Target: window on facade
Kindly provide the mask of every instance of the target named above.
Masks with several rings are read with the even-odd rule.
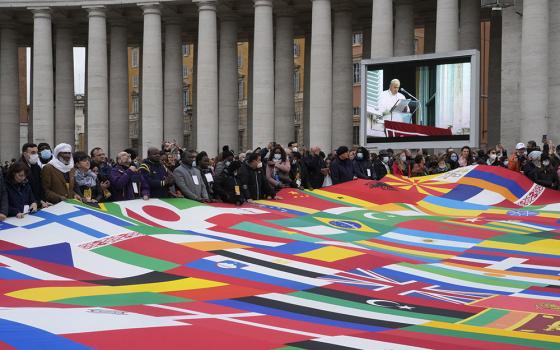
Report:
[[[238,100],[240,101],[244,100],[244,80],[243,78],[239,78],[238,81]]]
[[[359,117],[361,110],[361,108],[359,107],[353,107],[353,115],[358,115]]]
[[[293,46],[293,53],[294,57],[299,57],[300,53],[300,48],[298,42],[294,41]]]
[[[358,126],[353,126],[353,143],[354,145],[358,145],[360,142],[360,127]]]
[[[183,97],[184,109],[186,110],[191,106],[190,95],[190,90],[188,86],[183,89]]]
[[[183,66],[183,78],[187,78],[188,76],[188,66],[184,65]]]
[[[182,52],[183,56],[189,56],[190,54],[190,45],[186,44],[187,45],[182,45]]]
[[[137,112],[138,114],[140,109],[140,105],[139,96],[138,95],[134,95],[133,98],[133,113],[137,114]]]
[[[138,88],[139,86],[139,76],[137,75],[133,75],[132,78],[132,82],[133,88]]]
[[[353,84],[360,84],[361,82],[361,64],[359,63],[354,63],[353,66]]]
[[[296,93],[300,92],[300,71],[301,70],[297,69],[295,71],[294,69],[293,80],[293,87],[294,93]]]
[[[354,33],[352,37],[352,44],[355,45],[361,45],[363,41],[363,33],[359,32],[361,33]]]
[[[237,60],[237,66],[238,70],[242,69],[243,63],[243,57],[242,55],[238,55]]]
[[[133,48],[131,54],[131,61],[132,67],[134,67],[135,68],[139,66],[139,49],[137,48]]]

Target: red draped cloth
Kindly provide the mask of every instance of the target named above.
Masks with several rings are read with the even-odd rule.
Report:
[[[384,123],[387,137],[397,137],[420,136],[451,136],[452,134],[451,129],[441,128],[429,126],[425,126],[413,124],[404,123],[386,120]]]

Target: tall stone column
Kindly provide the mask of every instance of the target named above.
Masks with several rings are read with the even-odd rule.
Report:
[[[548,134],[548,121],[549,115],[548,104],[549,100],[547,92],[542,89],[547,88],[549,79],[548,71],[549,57],[549,0],[524,0],[523,5],[522,30],[520,95],[521,105],[521,141],[526,142],[530,140],[540,142],[543,135]]]
[[[104,7],[88,7],[89,24],[87,60],[87,151],[98,146],[108,151],[109,136],[108,93],[108,68],[107,45],[106,13]]]
[[[487,144],[490,147],[502,142],[500,138],[501,122],[501,111],[500,107],[501,99],[501,72],[502,68],[501,64],[502,58],[502,11],[492,11],[491,14],[489,51],[488,80],[487,135]]]
[[[437,0],[436,29],[436,37],[435,52],[449,52],[458,50],[459,46],[459,0]]]
[[[459,44],[459,49],[463,50],[466,49],[480,49],[481,38],[480,35],[481,26],[480,19],[480,1],[464,0],[460,0],[460,21]]]
[[[560,135],[560,107],[560,100],[556,97],[560,95],[560,71],[558,68],[560,65],[560,2],[556,1],[552,1],[550,4],[550,33],[549,42],[550,46],[549,53],[549,111],[550,115],[549,124],[549,135]],[[557,136],[552,140],[558,144],[560,144]]]
[[[34,143],[48,142],[53,148],[54,138],[54,77],[53,62],[52,39],[52,26],[50,8],[32,8],[34,21],[33,38],[33,57],[32,100],[32,131]]]
[[[183,87],[182,78],[182,68],[183,64],[182,57],[182,50],[181,27],[179,19],[170,19],[165,21],[165,46],[164,83],[163,132],[163,139],[170,141],[174,140],[180,144],[182,144],[184,136],[184,119],[183,114],[182,91]]]
[[[332,61],[331,5],[331,0],[313,0],[312,15],[312,32],[310,74],[310,118],[308,130],[304,130],[309,134],[309,147],[318,146],[322,149],[330,151],[332,143],[331,137],[332,125],[332,70],[333,66]]]
[[[199,8],[199,14],[197,62],[197,83],[196,147],[198,151],[206,151],[211,157],[217,154],[219,150],[218,137],[218,88],[217,90],[218,78],[217,33],[216,0],[197,0]]]
[[[225,17],[220,23],[219,88],[219,138],[220,146],[227,145],[233,150],[239,150],[238,140],[239,118],[238,91],[237,54],[237,23],[235,18],[229,18]]]
[[[15,28],[3,23],[0,26],[0,139],[1,143],[0,152],[0,160],[9,160],[13,158],[17,158],[20,153],[19,126],[19,105],[18,72],[18,52],[16,40],[17,33]]]
[[[392,57],[393,55],[393,0],[373,0],[372,11],[371,45],[371,58]]]
[[[293,52],[294,38],[294,20],[292,16],[288,14],[280,14],[276,20],[276,36],[275,89],[274,104],[275,102],[274,115],[274,138],[276,142],[285,145],[294,139],[294,113],[295,109],[294,100],[294,83],[293,79],[294,75],[294,56]]]
[[[304,43],[305,47],[304,52],[304,90],[303,99],[304,97],[303,106],[303,132],[304,130],[303,137],[304,145],[310,148],[310,141],[309,139],[310,135],[309,131],[310,127],[310,87],[311,83],[310,79],[311,65],[311,32],[306,31]]]
[[[144,15],[143,42],[142,79],[142,111],[141,148],[138,153],[145,157],[148,148],[153,147],[160,148],[163,140],[163,89],[162,34],[161,15],[159,4],[149,4],[142,7]]]
[[[333,71],[332,75],[333,79],[332,102],[332,128],[331,132],[332,146],[337,147],[343,145],[352,146],[353,124],[353,71],[352,48],[352,15],[351,6],[341,6],[335,8],[334,15],[333,62]]]
[[[74,85],[73,52],[72,28],[66,23],[56,27],[55,46],[55,107],[56,111],[55,120],[55,144],[66,143],[74,146],[75,140],[75,119],[74,96]]]
[[[394,56],[406,56],[414,54],[414,38],[415,40],[414,32],[415,28],[414,19],[414,4],[412,0],[398,0],[396,4],[395,16],[397,25],[395,29]]]
[[[273,23],[273,15],[272,0],[254,0],[255,15],[254,28],[253,77],[253,111],[252,126],[248,131],[252,133],[253,147],[266,146],[269,142],[274,140],[274,46]]]
[[[517,14],[514,7],[503,8],[502,15],[501,80],[501,87],[500,94],[501,98],[500,105],[501,112],[500,133],[500,139],[503,145],[509,149],[513,149],[516,143],[520,141],[520,127],[519,112],[521,108],[520,103],[519,81],[521,74],[521,38],[522,16]]]
[[[129,131],[128,114],[128,47],[126,22],[122,21],[116,21],[111,23],[110,30],[110,72],[109,87],[110,91],[109,100],[109,118],[110,122],[109,135],[109,155],[113,158],[121,151],[128,148]]]

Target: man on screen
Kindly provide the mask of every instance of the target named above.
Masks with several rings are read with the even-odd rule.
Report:
[[[380,95],[380,97],[378,109],[382,115],[387,115],[391,113],[391,110],[398,100],[406,100],[405,96],[399,92],[400,86],[400,81],[397,79],[393,79],[390,83],[389,89],[384,91]],[[408,106],[407,111],[408,113]]]

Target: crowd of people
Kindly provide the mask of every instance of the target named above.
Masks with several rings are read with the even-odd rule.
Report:
[[[342,146],[326,155],[319,147],[300,148],[296,142],[290,142],[286,147],[272,142],[266,147],[236,154],[225,145],[217,157],[211,158],[205,151],[185,150],[170,142],[164,142],[161,148],[149,148],[145,159],[140,159],[135,149],[127,149],[117,154],[115,160],[110,160],[100,147],[93,148],[90,153],[74,152],[69,144],[61,143],[52,150],[49,144],[23,144],[21,158],[5,164],[0,174],[0,221],[10,217],[22,218],[28,214],[68,199],[73,199],[88,203],[157,198],[186,198],[201,202],[224,202],[238,205],[256,200],[279,198],[275,195],[283,188],[315,189],[358,179],[380,180],[387,174],[412,177],[443,173],[457,168],[478,164],[507,168],[524,174],[536,183],[549,188],[558,189],[560,172],[560,148],[547,141],[540,147],[532,140],[526,144],[518,143],[511,155],[500,145],[488,150],[473,150],[466,145],[458,152],[451,148],[440,154],[431,154],[421,149],[415,151],[386,149],[373,154],[363,147],[350,148]]]

